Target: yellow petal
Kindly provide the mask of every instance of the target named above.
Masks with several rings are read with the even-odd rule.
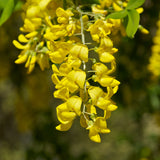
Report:
[[[68,88],[65,87],[61,89],[54,92],[54,96],[55,98],[59,98],[65,100],[67,100],[69,97],[69,92]]]
[[[52,82],[57,85],[57,83],[58,85],[60,81],[59,80],[56,74],[52,74],[52,78],[51,76],[52,80]]]
[[[82,89],[84,88],[84,85],[86,77],[86,73],[83,71],[81,70],[77,71],[73,70],[68,74],[68,78],[73,81]]]
[[[69,122],[74,121],[72,120],[76,117],[76,113],[72,112],[71,113],[67,107],[66,103],[64,103],[60,105],[56,108],[57,113],[57,117],[60,122],[64,124],[68,123]]]
[[[73,57],[78,57],[82,60],[86,62],[88,61],[88,48],[84,45],[83,45],[77,44],[79,45],[75,45],[71,48],[70,53]]]
[[[97,102],[97,106],[101,109],[106,110],[104,109],[108,109],[108,105],[112,104],[111,103],[111,101],[109,100],[103,99],[105,98],[100,98]]]
[[[83,128],[87,128],[87,125],[86,120],[82,114],[80,117],[80,124]]]
[[[29,40],[22,34],[21,33],[18,37],[18,40],[21,42],[27,43]]]
[[[34,54],[31,58],[30,64],[32,64],[36,63],[36,54]]]
[[[59,71],[56,65],[54,64],[52,64],[52,70],[54,73],[55,74],[59,74]]]
[[[40,10],[39,6],[31,6],[27,9],[26,14],[27,18],[31,18],[34,17],[39,16],[40,12]]]
[[[58,51],[54,51],[56,52],[53,52],[50,54],[49,55],[50,58],[53,63],[57,63],[58,64],[63,62],[65,57],[66,56],[64,56]]]
[[[23,63],[27,60],[28,56],[29,55],[26,54],[22,55],[16,60],[15,61],[16,65],[17,64]]]
[[[14,40],[13,39],[13,43],[16,48],[21,49],[27,49],[28,47],[28,45],[21,45],[18,41]]]
[[[103,76],[99,81],[100,84],[104,87],[111,86],[114,79],[114,78],[107,76]]]
[[[96,103],[100,96],[101,97],[103,93],[103,90],[101,88],[92,86],[88,89],[89,96],[90,96],[92,100],[92,104],[96,104]]]
[[[106,128],[108,129],[101,129],[101,132],[99,133],[105,133],[106,134],[111,132],[110,129]]]
[[[42,21],[42,19],[40,18],[32,18],[32,23],[34,24],[35,28],[37,28],[41,25]]]
[[[116,4],[118,3],[113,2],[113,7],[115,11],[121,11],[123,9],[118,5]]]
[[[40,8],[42,9],[46,9],[47,6],[51,0],[41,0],[39,3]]]
[[[28,68],[30,64],[30,61],[32,56],[30,55],[29,55],[26,63],[25,64],[25,68]]]
[[[108,38],[105,37],[101,39],[100,47],[107,48],[112,48],[113,47],[113,43],[111,39],[107,37]]]
[[[99,133],[98,135],[98,131],[97,133],[96,130],[91,128],[89,131],[89,138],[93,141],[99,143],[101,142],[101,139]]]
[[[119,87],[117,86],[116,85],[113,89],[113,94],[115,94],[118,90]]]
[[[99,56],[101,62],[107,63],[111,62],[115,60],[115,57],[111,54],[108,52],[102,52],[104,53],[100,53]]]
[[[84,61],[87,62],[88,62],[88,49],[85,45],[83,48],[82,46],[79,54],[79,58]]]
[[[70,122],[66,124],[61,124],[56,127],[57,130],[62,131],[66,131],[70,129],[72,125],[72,122]]]
[[[39,33],[37,31],[33,31],[33,32],[28,33],[30,34],[25,35],[26,38],[30,38],[34,37]]]
[[[73,81],[70,80],[66,77],[62,78],[62,80],[58,83],[60,84],[57,84],[55,88],[58,89],[63,87],[67,87],[71,93],[74,93],[77,89],[78,91],[79,86],[78,88],[78,84],[77,86]]]
[[[109,119],[111,116],[111,112],[107,110],[104,110],[104,117],[105,119]]]
[[[77,112],[75,113],[80,116],[81,112],[81,108],[82,100],[81,98],[77,96],[74,96],[70,98],[67,100],[67,108],[68,106],[69,110]]]
[[[119,85],[120,83],[118,80],[114,79],[113,80],[111,84],[111,87],[114,87]]]
[[[97,108],[93,105],[88,105],[86,106],[87,108],[87,112],[88,112],[92,114],[97,114],[96,109]]]
[[[33,70],[35,66],[35,63],[31,64],[30,63],[28,69],[27,74],[30,74]]]
[[[107,73],[109,69],[108,70],[107,66],[102,63],[97,63],[93,65],[93,70],[97,71],[96,72],[96,75],[101,76],[102,74],[106,74]]]
[[[136,10],[139,14],[143,13],[144,9],[141,7],[139,8],[136,9]]]
[[[60,66],[59,71],[62,73],[67,75],[71,70],[73,68],[67,63],[62,63]]]
[[[100,133],[110,133],[110,131],[107,127],[106,119],[103,117],[97,117],[97,118],[94,125],[95,125],[96,129],[96,131],[98,131]]]
[[[107,108],[107,110],[112,111],[116,110],[118,107],[116,105],[110,104]]]
[[[106,10],[102,9],[100,9],[96,6],[92,6],[92,12],[101,14],[105,14],[105,16],[108,12]]]

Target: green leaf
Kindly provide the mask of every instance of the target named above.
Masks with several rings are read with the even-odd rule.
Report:
[[[14,7],[14,0],[9,0],[6,5],[5,8],[4,8],[0,18],[0,26],[9,18],[13,11]]]
[[[130,0],[127,5],[126,9],[135,9],[141,6],[145,1],[146,0]]]
[[[0,9],[6,8],[5,7],[9,0],[0,0]]]
[[[128,13],[127,10],[121,10],[123,11],[118,11],[110,14],[105,18],[109,19],[107,18],[117,19],[121,19],[127,16]]]
[[[134,9],[133,10],[129,10],[128,13],[128,22],[126,28],[126,32],[128,36],[128,37],[133,38],[138,28],[140,19],[139,13]]]
[[[23,4],[25,4],[21,1],[18,1],[15,6],[14,9],[14,11],[17,11],[21,9]]]

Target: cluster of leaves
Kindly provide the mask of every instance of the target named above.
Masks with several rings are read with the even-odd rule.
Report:
[[[133,38],[134,38],[134,36],[138,28],[140,19],[140,16],[136,9],[142,5],[145,1],[146,0],[130,0],[127,5],[125,9],[120,11],[115,12],[108,15],[107,18],[120,19],[124,19],[124,24],[126,28],[126,32],[128,37]]]

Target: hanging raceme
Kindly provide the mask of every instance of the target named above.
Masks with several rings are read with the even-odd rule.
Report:
[[[155,76],[157,77],[160,76],[160,17],[159,20],[157,22],[157,28],[158,26],[155,37],[153,38],[153,42],[154,44],[151,49],[152,49],[152,54],[149,60],[150,62],[148,66],[148,70]]]
[[[106,16],[115,11],[123,10],[127,5],[127,1],[125,2],[118,0],[113,2],[112,0],[95,0],[96,4],[91,4],[86,1],[84,5],[78,1],[67,0],[62,1],[54,0],[28,0],[24,6],[24,25],[19,29],[26,34],[21,34],[18,38],[19,42],[14,39],[13,43],[17,48],[22,50],[15,63],[26,63],[24,67],[28,68],[28,73],[32,72],[37,61],[42,71],[43,70],[51,65],[53,73],[51,78],[55,86],[56,90],[53,94],[55,98],[59,98],[64,102],[56,107],[57,117],[60,123],[56,128],[57,130],[66,131],[70,129],[75,118],[79,116],[80,125],[89,131],[89,138],[95,142],[101,142],[100,133],[109,133],[110,131],[107,126],[107,119],[111,117],[111,112],[117,109],[117,104],[110,98],[117,92],[120,82],[112,76],[116,69],[116,59],[114,55],[118,50],[114,45],[112,37],[118,35],[120,31],[124,35],[126,34],[122,23],[123,19],[106,19]]]

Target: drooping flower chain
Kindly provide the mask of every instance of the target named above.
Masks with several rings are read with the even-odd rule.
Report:
[[[20,44],[17,40],[12,41],[16,47],[22,50],[18,58],[14,63],[22,63],[26,62],[25,67],[28,68],[28,73],[32,73],[36,62],[37,62],[42,70],[49,67],[49,59],[52,63],[52,69],[53,71],[52,80],[57,90],[54,93],[54,97],[57,98],[62,99],[63,103],[56,108],[57,113],[57,117],[60,123],[56,128],[57,130],[66,131],[71,128],[73,122],[76,117],[79,117],[81,126],[89,130],[89,137],[92,141],[99,142],[101,141],[99,133],[108,133],[111,131],[107,128],[107,124],[106,120],[110,117],[112,111],[116,110],[117,108],[116,104],[111,100],[112,96],[117,92],[119,83],[111,74],[115,72],[116,66],[115,58],[113,54],[119,51],[113,47],[113,43],[110,37],[112,33],[116,34],[118,30],[121,30],[121,20],[105,19],[107,11],[103,9],[112,5],[115,10],[124,3],[121,2],[119,6],[114,2],[106,1],[102,1],[100,5],[92,5],[92,12],[83,12],[83,6],[77,6],[73,8],[65,10],[62,7],[62,3],[60,3],[56,0],[43,0],[39,1],[33,0],[28,0],[25,6],[24,26],[20,30],[28,34],[25,35],[21,34],[18,39],[22,43],[27,43],[24,45]]]

